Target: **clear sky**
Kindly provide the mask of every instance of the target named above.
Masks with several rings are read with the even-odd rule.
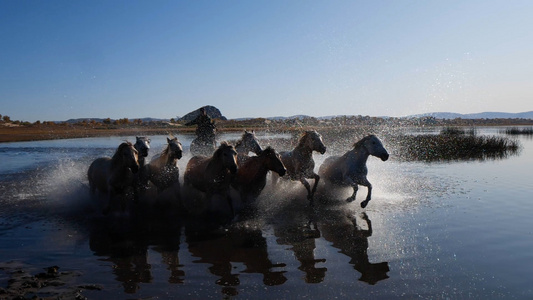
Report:
[[[426,1],[393,0],[389,1],[292,1],[288,0],[200,1],[116,1],[54,1],[0,0],[0,114],[9,115],[13,120],[36,121],[89,117],[132,118],[146,117],[169,118],[183,115],[203,105],[215,105],[227,118],[288,116],[302,114],[316,116],[339,115],[401,116],[435,111],[466,113],[491,111],[520,112],[533,110],[533,0],[469,1],[460,0]]]

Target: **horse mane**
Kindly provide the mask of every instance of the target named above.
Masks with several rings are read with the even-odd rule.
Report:
[[[116,162],[120,160],[121,154],[124,148],[129,147],[133,147],[133,145],[131,142],[127,141],[121,143],[114,154],[112,158],[112,162]],[[136,151],[138,150],[133,149]]]
[[[251,132],[249,132],[245,130],[245,131],[242,136],[240,140],[239,139],[235,145],[235,147],[241,146],[243,143],[246,135],[252,135],[253,137],[253,131]]]
[[[235,148],[226,141],[222,141],[220,145],[215,151],[213,155],[213,157],[220,155],[220,154],[224,149],[229,148]]]
[[[271,155],[276,153],[274,149],[270,146],[267,147],[267,148],[262,151],[261,155],[265,155],[266,156]]]
[[[166,155],[169,153],[170,149],[170,143],[167,143],[167,147],[162,151],[161,156]],[[172,139],[170,141],[176,140],[177,142],[177,137],[174,137],[171,133],[170,135]]]
[[[313,133],[317,133],[318,134],[316,131],[312,130],[308,131],[305,131],[300,138],[298,142],[298,146],[304,146],[305,141],[308,136]]]
[[[356,149],[357,149],[363,146],[364,143],[371,138],[375,137],[376,136],[372,134],[367,136],[366,136],[355,143],[354,143],[353,147]]]

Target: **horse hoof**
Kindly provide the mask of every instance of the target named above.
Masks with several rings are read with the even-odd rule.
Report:
[[[360,204],[362,208],[365,208],[369,202],[370,201],[362,201],[364,202],[360,202],[362,203]]]

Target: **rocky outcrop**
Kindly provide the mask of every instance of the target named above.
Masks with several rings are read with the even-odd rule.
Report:
[[[206,111],[207,115],[212,119],[228,120],[227,119],[227,118],[222,115],[219,109],[213,106],[208,105],[203,107],[207,110]],[[198,109],[187,114],[179,119],[180,121],[184,121],[188,122],[194,120],[200,113],[200,108],[198,108]]]

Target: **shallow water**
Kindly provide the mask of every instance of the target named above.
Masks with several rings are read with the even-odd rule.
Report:
[[[347,204],[343,201],[349,194],[349,189],[333,193],[319,188],[318,195],[322,201],[314,211],[306,205],[304,190],[300,183],[288,183],[274,190],[267,186],[259,200],[259,215],[255,218],[218,229],[207,228],[198,220],[167,215],[122,217],[117,219],[102,218],[89,199],[86,176],[87,167],[94,158],[111,154],[124,138],[133,141],[135,137],[111,137],[0,144],[0,262],[18,261],[37,271],[56,264],[63,270],[77,270],[82,274],[68,282],[69,286],[98,285],[102,290],[84,290],[82,294],[90,298],[222,298],[227,295],[242,298],[276,298],[283,299],[299,297],[352,299],[357,297],[372,298],[533,298],[530,282],[533,277],[533,228],[531,192],[533,188],[530,172],[533,161],[533,141],[526,137],[518,137],[522,146],[521,154],[500,160],[439,163],[400,162],[391,157],[386,163],[374,157],[368,160],[369,180],[374,186],[372,201],[365,210],[358,206],[367,191],[361,186],[355,203]],[[153,136],[151,154],[159,153],[166,142],[166,136]],[[193,136],[178,136],[186,150]],[[481,129],[477,134],[498,134],[498,128]],[[270,135],[258,135],[260,143],[276,141]],[[220,136],[218,140],[236,140],[239,134]],[[6,287],[8,277],[0,272],[0,287]],[[327,155],[314,154],[318,167]],[[182,174],[189,155],[179,162]]]

